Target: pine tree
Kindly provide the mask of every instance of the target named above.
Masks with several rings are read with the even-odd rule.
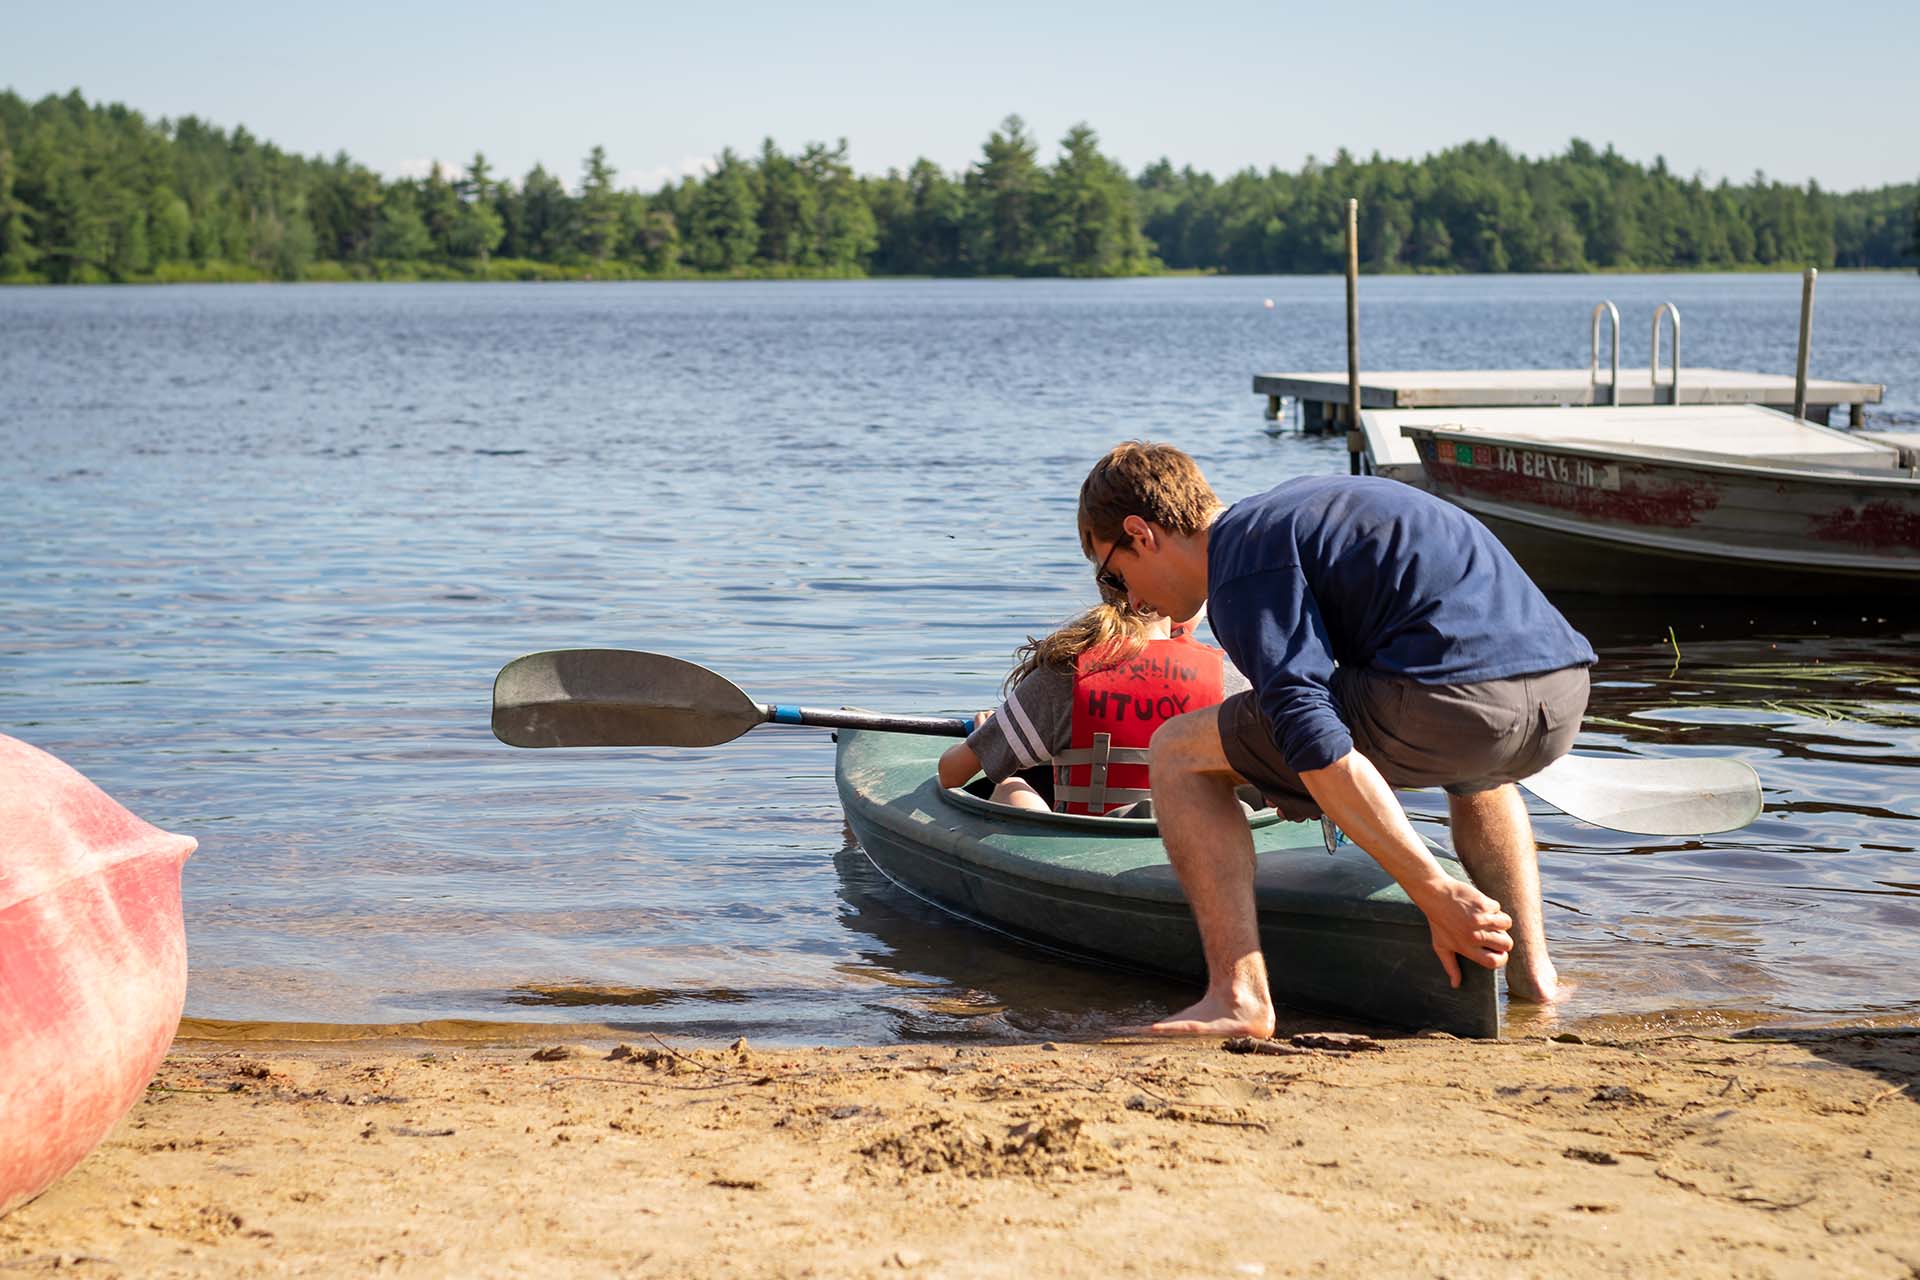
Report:
[[[28,205],[15,194],[15,164],[4,127],[0,125],[0,279],[25,276],[34,266],[39,256],[32,234],[32,212]]]
[[[1906,252],[1920,259],[1920,195],[1916,195],[1912,213],[1911,238]],[[1920,272],[1920,266],[1915,269]]]
[[[758,205],[756,220],[760,229],[757,258],[773,266],[796,265],[811,266],[816,260],[816,241],[820,197],[812,174],[778,150],[772,138],[764,139],[761,152],[752,172],[752,183]]]
[[[1074,276],[1104,276],[1134,274],[1146,269],[1150,261],[1140,229],[1134,188],[1120,167],[1099,153],[1096,133],[1083,123],[1073,127],[1061,141],[1061,154],[1043,187],[1039,209],[1045,260],[1062,274]]]
[[[430,237],[430,255],[444,258],[450,254],[454,230],[462,209],[459,196],[437,159],[432,165],[429,175],[419,186],[417,201],[418,212]]]
[[[758,205],[745,165],[729,147],[721,153],[716,171],[701,184],[693,199],[692,216],[688,234],[689,246],[696,267],[708,271],[730,271],[749,265],[759,245]]]
[[[571,255],[573,240],[574,204],[557,177],[537,164],[525,177],[521,190],[523,254],[540,261],[554,262]]]
[[[972,208],[970,257],[984,270],[996,273],[1024,274],[1034,268],[1041,257],[1035,231],[1034,207],[1042,181],[1036,161],[1036,148],[1020,115],[1009,115],[983,146],[982,157],[965,178]]]
[[[848,143],[843,137],[830,149],[821,144],[810,144],[801,155],[798,168],[815,195],[813,224],[809,229],[805,264],[822,266],[841,273],[860,273],[878,245],[877,223],[847,160]]]
[[[465,174],[457,185],[461,206],[448,233],[448,248],[453,257],[476,259],[483,267],[504,236],[505,227],[494,203],[494,182],[484,155],[477,151]]]
[[[575,244],[580,253],[596,262],[604,260],[611,254],[619,233],[620,211],[614,186],[615,174],[607,160],[604,147],[596,145],[584,162],[584,174],[575,227]]]

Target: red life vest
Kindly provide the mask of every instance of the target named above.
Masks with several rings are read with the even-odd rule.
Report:
[[[1071,749],[1054,756],[1054,807],[1058,812],[1099,815],[1150,796],[1147,763],[1149,742],[1160,724],[1178,714],[1219,703],[1223,695],[1223,652],[1184,634],[1172,639],[1150,641],[1142,652],[1114,666],[1096,652],[1082,654],[1077,663],[1073,694]]]

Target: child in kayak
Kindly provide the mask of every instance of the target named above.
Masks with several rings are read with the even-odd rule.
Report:
[[[1155,728],[1171,716],[1216,703],[1246,684],[1220,651],[1192,637],[1199,616],[1178,624],[1103,601],[1045,637],[1031,638],[1015,654],[1015,665],[1003,684],[1004,701],[998,712],[980,711],[972,735],[942,754],[938,773],[943,786],[958,787],[983,771],[994,784],[993,801],[1033,811],[1125,816],[1148,797],[1147,748]]]

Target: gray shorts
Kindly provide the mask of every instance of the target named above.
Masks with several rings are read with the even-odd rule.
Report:
[[[1360,669],[1337,668],[1332,686],[1336,704],[1358,752],[1368,759],[1391,786],[1406,788],[1441,787],[1455,795],[1475,794],[1529,777],[1568,752],[1579,730],[1589,695],[1588,668],[1577,666],[1549,672],[1465,685],[1430,685]],[[1317,817],[1321,811],[1282,756],[1252,693],[1239,693],[1220,703],[1218,723],[1226,758],[1239,776],[1259,789],[1283,816],[1297,821]]]

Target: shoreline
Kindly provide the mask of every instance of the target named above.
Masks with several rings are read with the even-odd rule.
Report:
[[[290,280],[252,267],[229,263],[127,279],[98,278],[58,282],[40,278],[0,277],[0,288],[40,288],[159,287],[179,285],[401,284],[808,283],[830,282],[863,283],[894,281],[1022,282],[1041,281],[1095,283],[1128,280],[1197,279],[1342,279],[1338,273],[1308,272],[1240,274],[1214,268],[1182,268],[1104,276],[1044,275],[931,275],[773,269],[715,273],[683,272],[656,274],[628,270],[613,262],[591,269],[512,259],[499,264],[499,270],[466,271],[435,263],[396,265],[389,275],[330,262]],[[1487,272],[1453,269],[1415,269],[1365,273],[1365,280],[1395,280],[1425,278],[1533,279],[1632,276],[1799,276],[1801,268],[1790,264],[1731,264],[1707,266],[1607,266],[1578,271],[1534,272]],[[1920,274],[1920,269],[1904,266],[1860,267],[1821,267],[1822,279],[1840,275],[1903,276]]]
[[[868,1048],[878,1051],[909,1046],[917,1041],[903,1040],[895,1044],[838,1044],[764,1037],[750,1024],[720,1034],[699,1035],[617,1018],[575,1021],[454,1017],[392,1022],[361,1022],[297,1019],[226,1019],[188,1015],[182,1018],[174,1043],[178,1046],[369,1044],[514,1044],[563,1040],[616,1040],[656,1035],[699,1047],[722,1045],[745,1035],[757,1043],[788,1049]],[[1760,1010],[1674,1009],[1642,1013],[1563,1017],[1554,1010],[1520,1006],[1503,1009],[1501,1038],[1493,1043],[1572,1036],[1585,1043],[1629,1043],[1669,1036],[1785,1043],[1826,1040],[1838,1036],[1920,1035],[1915,1010],[1794,1022]],[[1312,1027],[1368,1034],[1385,1039],[1416,1037],[1424,1033],[1282,1008],[1282,1036]],[[944,1037],[940,1042],[1011,1048],[1041,1043],[1035,1036],[1008,1032],[985,1034],[977,1038]]]
[[[986,1046],[925,1043],[842,1049],[707,1048],[549,1025],[506,1040],[178,1041],[142,1100],[93,1155],[41,1198],[0,1219],[0,1267],[28,1274],[82,1264],[87,1275],[745,1275],[1314,1274],[1912,1274],[1920,1258],[1920,1029],[1839,1029],[1789,1040],[1676,1034],[1616,1040],[1355,1038],[1283,1043],[1277,1055],[1223,1053],[1221,1042],[1098,1041]]]

